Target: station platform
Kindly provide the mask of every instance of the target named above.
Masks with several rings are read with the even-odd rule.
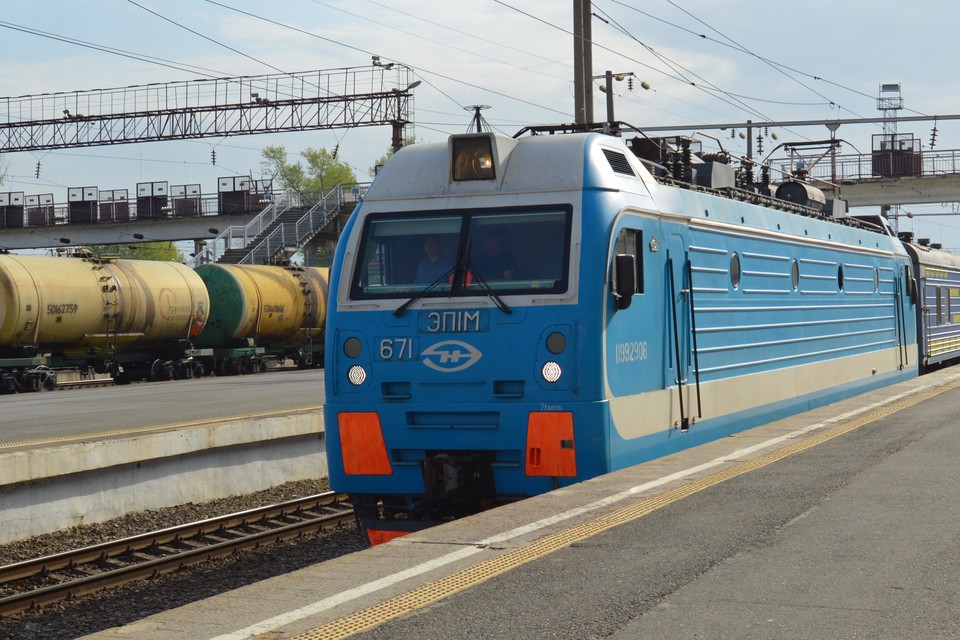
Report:
[[[290,481],[321,478],[327,476],[322,410],[323,370],[293,370],[238,377],[218,377],[13,395],[0,397],[0,545],[82,524],[101,522],[131,513],[261,491]]]
[[[394,638],[813,638],[960,638],[960,493],[956,489],[956,460],[960,458],[960,369],[941,371],[783,420],[652,462],[414,534],[362,552],[251,585],[116,628],[84,637],[88,640],[247,639]]]

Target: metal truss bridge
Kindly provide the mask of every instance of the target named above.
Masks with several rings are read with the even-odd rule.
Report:
[[[374,65],[366,67],[255,76],[230,77],[0,98],[0,153],[276,132],[388,125],[392,126],[394,147],[402,144],[405,126],[411,123],[412,95],[412,70],[401,65]]]

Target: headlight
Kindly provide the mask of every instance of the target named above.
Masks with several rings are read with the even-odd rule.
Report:
[[[545,364],[542,369],[542,377],[548,382],[553,383],[558,381],[562,374],[560,365],[556,362],[550,361]]]
[[[348,378],[351,384],[355,386],[359,386],[363,384],[367,375],[363,367],[359,365],[353,365],[348,372]]]
[[[546,346],[550,353],[559,354],[565,350],[567,342],[566,337],[563,333],[557,332],[553,332],[547,337]]]
[[[344,342],[343,349],[344,353],[350,358],[357,358],[362,352],[362,343],[357,337],[350,337]]]

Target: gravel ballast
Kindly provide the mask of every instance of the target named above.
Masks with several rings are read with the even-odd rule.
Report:
[[[113,627],[128,624],[148,616],[268,578],[322,562],[367,547],[365,539],[355,527],[351,526],[243,552],[149,580],[141,580],[66,602],[49,605],[40,610],[21,613],[0,619],[0,640],[68,640]],[[258,493],[153,511],[140,512],[100,524],[83,526],[0,546],[0,566],[90,545],[317,493],[327,490],[326,481],[301,481],[289,483]]]

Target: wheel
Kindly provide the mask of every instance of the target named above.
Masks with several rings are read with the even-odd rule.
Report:
[[[57,381],[57,377],[55,372],[52,371],[47,373],[43,378],[41,385],[41,389],[47,391],[53,391],[56,387]]]
[[[1,370],[0,371],[0,393],[16,393],[18,389],[17,381],[14,375]]]
[[[163,381],[168,380],[173,377],[173,365],[160,359],[155,359],[151,365],[150,370],[150,381]]]

